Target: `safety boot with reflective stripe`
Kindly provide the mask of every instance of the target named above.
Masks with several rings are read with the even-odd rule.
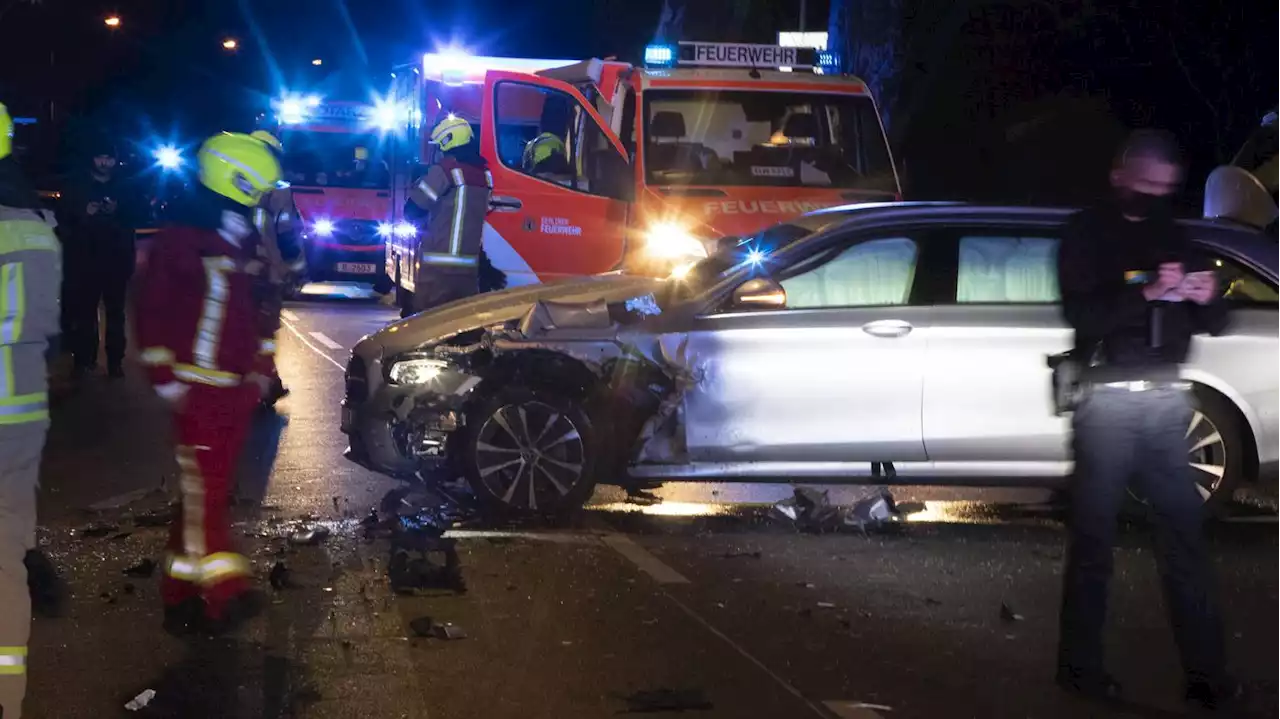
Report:
[[[26,673],[26,665],[27,647],[23,646],[0,646],[0,676],[6,676],[21,675]]]

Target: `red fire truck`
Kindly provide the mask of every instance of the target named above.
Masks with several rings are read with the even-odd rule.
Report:
[[[618,270],[654,274],[678,273],[707,253],[716,237],[747,235],[786,218],[815,209],[847,203],[897,199],[901,191],[877,109],[865,83],[851,76],[824,74],[835,58],[812,50],[761,45],[684,43],[646,48],[645,66],[597,58],[584,61],[478,57],[455,52],[427,54],[419,65],[397,73],[394,94],[399,105],[410,108],[402,136],[408,139],[406,154],[421,162],[429,157],[428,131],[449,112],[472,122],[495,181],[492,209],[483,232],[483,252],[511,286]],[[402,290],[412,291],[416,237],[407,231],[388,239],[387,272]],[[524,150],[535,137],[549,133],[561,140],[564,156],[531,168]],[[396,181],[393,212],[400,213],[408,177]]]

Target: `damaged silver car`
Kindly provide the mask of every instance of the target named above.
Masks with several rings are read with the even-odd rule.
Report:
[[[893,481],[982,485],[1059,483],[1069,472],[1068,418],[1054,415],[1046,357],[1068,349],[1072,336],[1059,317],[1055,262],[1057,241],[1066,211],[937,204],[855,205],[813,213],[728,245],[679,278],[604,277],[521,287],[471,298],[398,322],[362,340],[350,358],[342,419],[353,460],[382,473],[431,480],[465,477],[479,498],[498,507],[545,513],[581,506],[598,482],[640,485],[661,480]],[[1185,377],[1195,385],[1199,409],[1188,431],[1203,496],[1217,502],[1244,482],[1274,475],[1278,427],[1276,247],[1256,233],[1223,223],[1191,223],[1198,250],[1218,267],[1227,300],[1235,306],[1233,328],[1226,336],[1200,339]]]

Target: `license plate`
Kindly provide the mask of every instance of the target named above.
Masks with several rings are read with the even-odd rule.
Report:
[[[349,433],[354,425],[354,412],[352,408],[348,407],[341,407],[341,417],[340,430],[345,433]]]
[[[337,272],[351,274],[376,274],[377,270],[377,265],[369,263],[351,263],[341,262],[336,265]]]

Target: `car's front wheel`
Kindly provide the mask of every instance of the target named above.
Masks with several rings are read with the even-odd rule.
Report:
[[[1230,503],[1244,476],[1246,461],[1245,453],[1244,428],[1234,407],[1216,393],[1197,387],[1192,398],[1192,412],[1185,431],[1188,449],[1188,461],[1197,491],[1204,502],[1207,512],[1216,513]],[[1130,491],[1133,498],[1145,504],[1144,497]]]
[[[463,461],[465,475],[476,495],[490,508],[521,513],[555,514],[579,508],[590,498],[596,484],[600,447],[589,416],[577,402],[550,390],[514,387],[501,390],[481,402],[469,415]]]

